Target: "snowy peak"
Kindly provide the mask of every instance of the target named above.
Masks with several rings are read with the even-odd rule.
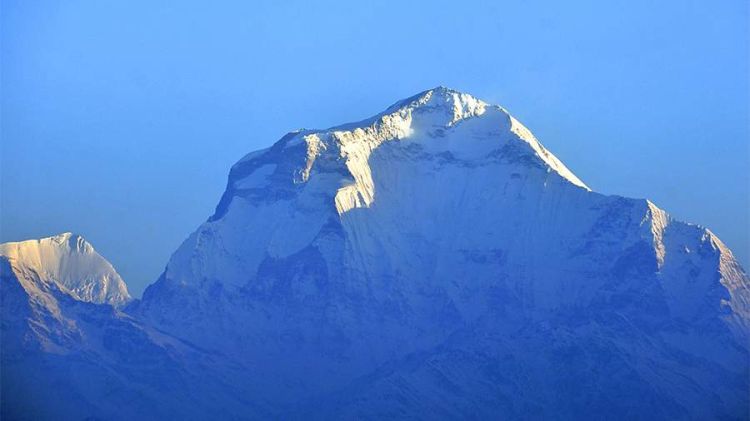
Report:
[[[352,209],[370,207],[377,199],[377,177],[373,172],[373,157],[389,155],[398,159],[405,157],[424,166],[429,166],[431,162],[448,158],[456,165],[498,165],[514,169],[507,174],[538,174],[533,179],[545,184],[549,178],[559,176],[563,181],[586,190],[591,190],[536,139],[530,131],[500,106],[491,105],[468,94],[443,87],[437,87],[397,102],[383,112],[367,119],[322,130],[302,130],[287,134],[271,148],[249,154],[235,164],[230,175],[228,189],[213,218],[220,217],[236,193],[274,189],[283,190],[286,195],[308,183],[317,176],[329,180],[327,186],[315,185],[333,195],[336,209],[340,216]],[[386,162],[379,166],[381,171],[392,171],[397,164]]]
[[[415,100],[405,106],[417,112],[427,109],[440,109],[451,118],[443,124],[447,127],[451,127],[462,121],[475,117],[480,117],[489,111],[490,116],[495,113],[502,115],[501,120],[507,120],[500,126],[509,131],[516,137],[527,144],[533,152],[535,157],[542,161],[547,166],[575,185],[588,189],[586,185],[538,141],[531,131],[499,105],[491,105],[466,93],[440,86],[417,95]]]
[[[634,418],[718,418],[747,413],[750,281],[725,247],[707,230],[677,221],[648,201],[593,193],[521,124],[501,108],[448,88],[435,88],[401,101],[369,119],[324,130],[306,130],[290,133],[267,149],[249,154],[232,168],[227,188],[213,216],[188,237],[173,255],[161,277],[129,311],[160,330],[231,358],[248,368],[246,395],[282,408],[301,408],[297,415],[275,414],[275,418],[394,418],[525,418],[532,407],[536,418],[586,418],[593,406]],[[303,404],[331,401],[330,413]],[[614,395],[621,406],[611,411]]]
[[[81,236],[70,232],[66,232],[49,238],[40,240],[41,241],[49,240],[51,242],[72,251],[79,253],[90,254],[94,252],[94,247]]]
[[[472,95],[441,86],[439,86],[398,102],[389,108],[384,114],[407,111],[411,112],[428,110],[432,111],[439,110],[448,118],[442,121],[442,125],[448,127],[452,126],[465,119],[482,115],[490,105],[485,102],[474,97]]]
[[[55,236],[40,239],[0,244],[0,255],[7,258],[13,271],[25,286],[52,285],[69,294],[78,300],[100,304],[106,303],[118,307],[131,300],[125,283],[109,262],[95,251],[92,245],[81,236],[70,232],[66,232]]]

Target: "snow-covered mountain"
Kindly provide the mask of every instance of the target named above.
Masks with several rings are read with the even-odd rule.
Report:
[[[239,413],[260,417],[260,413],[226,383],[243,384],[235,379],[237,370],[223,359],[147,326],[116,308],[129,298],[125,285],[108,262],[94,251],[92,246],[80,236],[65,233],[51,238],[0,245],[0,420],[160,419],[206,419],[209,415],[227,418]],[[221,373],[222,377],[210,377],[205,373]]]
[[[29,291],[39,285],[48,285],[71,295],[78,300],[100,304],[106,303],[119,308],[131,299],[126,285],[110,263],[95,251],[91,244],[79,235],[68,232],[47,238],[0,244],[0,255],[7,258],[14,272]]]
[[[70,292],[77,283],[33,281],[51,289],[39,300],[23,289],[23,272],[3,270],[3,359],[8,348],[29,349],[25,337],[73,338],[69,342],[26,355],[17,373],[36,370],[38,382],[44,382],[45,358],[62,353],[68,358],[57,365],[54,385],[74,385],[64,399],[45,404],[45,408],[66,408],[81,399],[86,403],[74,414],[108,418],[206,418],[208,414],[230,419],[276,418],[289,419],[471,418],[512,419],[745,419],[750,410],[750,280],[724,244],[707,229],[675,220],[649,201],[594,193],[504,109],[442,86],[399,102],[370,119],[325,130],[301,130],[287,134],[269,148],[249,154],[234,165],[216,212],[177,249],[159,280],[122,312],[109,306],[80,302],[88,296]],[[72,361],[101,369],[117,381],[114,388],[92,368],[86,371],[86,388],[66,368]],[[64,335],[56,335],[55,305],[63,315]],[[118,405],[137,406],[124,416],[113,409]],[[3,374],[3,389],[21,381]],[[49,267],[44,256],[36,267]]]
[[[302,413],[348,414],[354,417],[388,416],[424,417],[503,414],[508,417],[611,415],[627,417],[743,417],[748,413],[748,322],[750,318],[748,279],[728,249],[708,229],[674,220],[650,201],[598,194],[590,189],[537,141],[530,131],[501,108],[453,90],[438,87],[399,102],[370,119],[325,130],[305,130],[289,133],[270,148],[249,154],[233,166],[225,192],[214,213],[173,255],[162,277],[146,291],[135,313],[173,335],[237,358],[253,370],[253,394],[286,409],[297,403]]]

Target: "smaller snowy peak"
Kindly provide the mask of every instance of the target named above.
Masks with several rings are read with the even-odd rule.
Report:
[[[0,256],[6,257],[19,280],[45,284],[53,284],[61,290],[69,294],[78,300],[100,304],[110,304],[118,308],[131,300],[126,284],[110,263],[95,251],[94,247],[81,236],[70,232],[66,232],[55,236],[40,239],[0,244]]]

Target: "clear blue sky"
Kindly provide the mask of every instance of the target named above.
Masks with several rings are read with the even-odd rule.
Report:
[[[1,241],[19,240],[67,231],[82,233],[119,270],[136,296],[157,277],[177,245],[211,213],[224,188],[229,167],[245,153],[271,144],[287,131],[301,127],[324,127],[368,117],[399,99],[438,85],[446,85],[507,107],[587,184],[599,192],[649,198],[678,218],[710,227],[734,250],[746,268],[750,262],[748,24],[748,1],[487,1],[361,2],[49,1],[2,0],[2,144]]]

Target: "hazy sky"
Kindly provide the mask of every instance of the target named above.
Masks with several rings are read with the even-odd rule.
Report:
[[[710,227],[734,250],[746,268],[750,260],[748,25],[747,0],[695,1],[437,2],[317,2],[272,1],[268,2],[50,1],[2,0],[2,117],[0,241],[20,240],[71,231],[82,234],[118,269],[136,296],[159,275],[172,252],[212,211],[224,189],[229,167],[247,152],[270,145],[290,129],[332,126],[376,114],[395,101],[437,85],[446,85],[506,107],[591,188],[604,193],[649,198],[678,218]]]

